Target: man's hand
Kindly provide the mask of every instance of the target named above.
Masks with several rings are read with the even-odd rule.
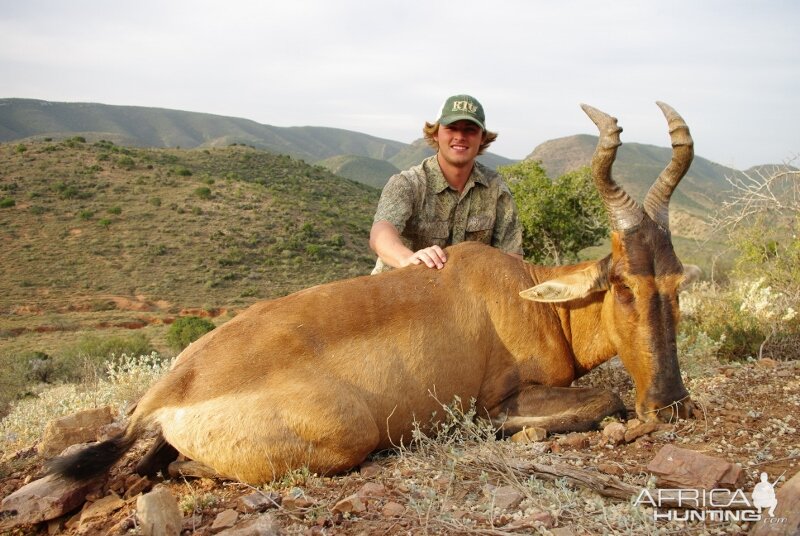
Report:
[[[370,246],[386,264],[395,268],[416,265],[423,263],[430,268],[442,269],[447,258],[441,247],[434,245],[414,252],[404,245],[396,228],[391,223],[382,220],[373,224],[370,236]]]
[[[415,265],[423,263],[430,268],[440,269],[444,267],[444,264],[447,260],[445,252],[438,246],[434,245],[415,252],[403,261],[402,266]]]

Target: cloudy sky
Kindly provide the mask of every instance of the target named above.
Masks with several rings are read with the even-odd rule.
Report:
[[[577,105],[584,101],[619,117],[624,140],[665,146],[669,143],[664,121],[653,101],[662,100],[676,108],[690,124],[699,156],[740,169],[762,163],[779,163],[800,154],[800,3],[795,0],[764,1],[714,0],[633,1],[531,0],[382,2],[378,0],[187,1],[139,0],[135,2],[0,0],[0,96],[169,108],[241,117],[276,126],[334,126],[409,143],[419,137],[423,121],[433,120],[443,99],[453,93],[471,93],[485,104],[488,127],[501,133],[492,150],[510,158],[524,158],[537,144],[553,138],[595,131]]]

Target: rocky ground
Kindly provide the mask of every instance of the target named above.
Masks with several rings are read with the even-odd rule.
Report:
[[[751,492],[764,471],[780,493],[783,483],[797,473],[800,460],[800,362],[762,361],[718,367],[686,382],[694,398],[706,410],[702,418],[654,427],[632,421],[624,425],[609,422],[604,430],[539,438],[532,434],[517,441],[495,441],[483,425],[471,423],[470,413],[453,412],[451,424],[437,440],[420,437],[412,447],[377,454],[352,473],[324,478],[298,471],[271,485],[258,488],[207,477],[179,476],[153,481],[135,476],[131,469],[148,445],[138,444],[119,467],[90,490],[84,505],[50,522],[7,529],[6,534],[116,535],[142,533],[147,520],[175,509],[181,516],[158,524],[180,524],[183,534],[366,534],[575,534],[745,534],[753,525],[735,521],[654,521],[652,508],[635,504],[636,493],[646,486],[669,487],[648,469],[664,446],[673,446],[737,465],[742,469],[734,487]],[[35,447],[4,457],[0,496],[6,497],[36,477],[42,466]],[[611,386],[632,403],[631,384],[619,366],[605,366],[581,382]],[[190,465],[183,472],[194,473]]]

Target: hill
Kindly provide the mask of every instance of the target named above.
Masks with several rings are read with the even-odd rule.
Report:
[[[368,273],[373,259],[366,242],[379,191],[291,158],[245,147],[191,150],[123,148],[106,141],[91,144],[73,140],[0,145],[0,195],[5,201],[0,213],[3,242],[0,288],[0,311],[6,314],[16,309],[56,310],[68,307],[103,306],[95,302],[103,295],[144,296],[150,301],[162,300],[184,307],[244,305],[258,298],[278,296],[325,281]]]
[[[48,138],[61,139],[80,135],[92,143],[104,139],[124,146],[167,148],[200,148],[221,147],[240,144],[302,159],[310,163],[317,163],[336,156],[349,155],[390,162],[400,170],[415,164],[433,152],[427,147],[421,152],[405,143],[376,137],[343,129],[307,126],[297,127],[279,127],[261,124],[251,120],[202,113],[147,107],[109,105],[93,103],[64,103],[29,99],[8,98],[0,100],[0,142]],[[481,160],[491,167],[513,161],[494,155],[487,155]]]
[[[318,162],[318,165],[323,166],[335,174],[376,188],[382,188],[390,177],[400,171],[397,167],[386,161],[371,158],[352,155],[340,155]]]
[[[424,139],[418,139],[406,147],[389,159],[392,164],[399,169],[406,169],[414,165],[418,164],[424,159],[434,154],[433,149],[428,145]],[[478,161],[490,168],[494,169],[499,166],[512,164],[516,161],[488,152],[478,157]]]
[[[730,187],[725,177],[741,176],[741,172],[715,163],[696,155],[690,169],[671,198],[673,207],[696,218],[706,219],[727,195]],[[618,153],[613,170],[614,176],[635,199],[642,200],[653,182],[670,161],[672,152],[670,147],[661,147],[624,141]],[[577,135],[548,141],[536,147],[526,160],[536,160],[541,161],[549,176],[554,177],[589,164],[597,142],[597,137],[590,135]]]
[[[406,144],[341,129],[318,127],[278,127],[260,124],[250,120],[209,114],[148,107],[119,106],[91,103],[64,103],[27,99],[0,99],[0,142],[43,137],[61,138],[79,135],[90,141],[105,139],[124,145],[140,147],[182,148],[215,147],[243,144],[313,162],[341,154],[352,154],[379,159],[389,159],[404,148]]]

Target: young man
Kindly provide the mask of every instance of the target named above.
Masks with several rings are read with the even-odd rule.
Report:
[[[498,135],[486,130],[484,109],[476,99],[468,95],[456,95],[446,99],[436,123],[426,123],[423,130],[426,140],[438,152],[418,165],[391,177],[383,189],[370,234],[370,247],[379,256],[373,274],[395,268],[422,263],[431,268],[442,269],[447,260],[443,247],[465,241],[478,241],[491,245],[516,256],[522,257],[522,232],[511,193],[499,174],[477,162],[476,157],[484,152]]]

